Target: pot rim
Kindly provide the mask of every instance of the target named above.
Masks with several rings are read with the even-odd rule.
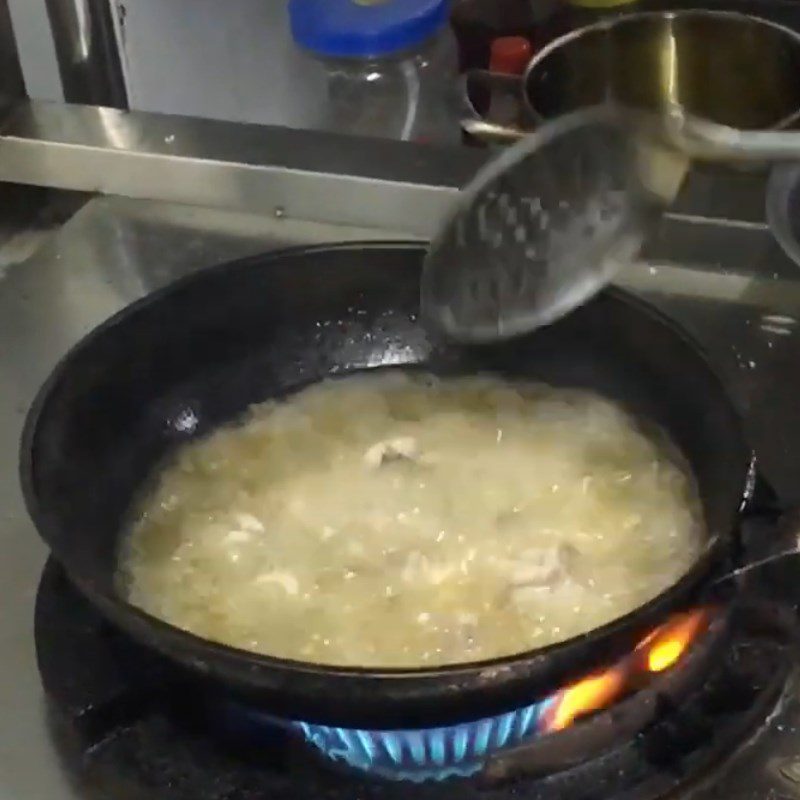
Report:
[[[800,33],[785,25],[757,15],[733,10],[703,9],[679,9],[668,11],[642,11],[622,14],[604,19],[575,29],[549,42],[536,53],[528,63],[520,79],[523,107],[537,125],[551,118],[543,115],[534,107],[527,89],[531,73],[553,52],[565,46],[574,40],[598,31],[606,31],[622,25],[639,21],[657,19],[673,20],[679,18],[714,18],[749,23],[779,31],[800,46]],[[781,129],[792,123],[800,113],[800,106],[795,111],[775,124],[772,129]]]

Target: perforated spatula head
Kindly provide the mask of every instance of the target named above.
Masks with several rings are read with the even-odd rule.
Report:
[[[545,125],[492,160],[462,192],[432,243],[424,264],[421,291],[422,313],[427,326],[454,339],[467,342],[488,342],[525,333],[561,317],[599,291],[638,253],[643,241],[677,193],[688,167],[688,160],[650,134],[655,129],[652,118],[604,107],[580,111]]]

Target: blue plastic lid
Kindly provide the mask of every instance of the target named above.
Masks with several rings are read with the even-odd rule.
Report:
[[[292,35],[296,43],[319,55],[334,57],[369,57],[386,55],[414,47],[437,32],[447,22],[449,14],[449,0],[290,0],[289,11]]]

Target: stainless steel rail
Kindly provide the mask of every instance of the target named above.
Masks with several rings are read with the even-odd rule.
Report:
[[[105,107],[22,101],[13,106],[0,120],[0,182],[4,181],[157,201],[173,202],[330,224],[392,230],[412,236],[428,238],[453,195],[487,159],[487,151],[456,146],[442,147],[143,112],[128,112]],[[763,188],[761,176],[715,169],[693,171],[674,211],[680,216],[700,224],[715,222],[763,225]]]
[[[0,136],[0,180],[153,200],[184,203],[321,222],[399,230],[414,236],[427,236],[454,191],[470,177],[485,157],[482,153],[459,147],[447,148],[148,113],[127,112],[101,107],[28,102],[19,105],[7,115]]]

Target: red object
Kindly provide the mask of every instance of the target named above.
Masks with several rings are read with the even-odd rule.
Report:
[[[491,72],[513,75],[522,75],[533,54],[533,49],[529,40],[521,36],[509,36],[495,38],[491,44],[489,68]]]

